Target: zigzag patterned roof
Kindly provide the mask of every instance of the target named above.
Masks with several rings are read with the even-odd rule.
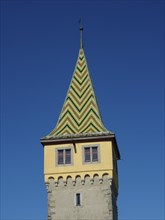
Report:
[[[56,136],[78,134],[98,133],[101,132],[108,132],[104,126],[102,122],[99,110],[96,99],[91,80],[87,65],[87,64],[83,48],[80,48],[78,58],[76,65],[70,85],[63,107],[60,115],[59,119],[55,128],[47,137],[51,138]]]

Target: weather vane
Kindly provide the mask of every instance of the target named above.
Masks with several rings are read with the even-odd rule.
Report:
[[[82,18],[81,16],[79,20],[80,28],[81,29],[83,29],[82,24]]]
[[[83,48],[83,29],[82,22],[82,18],[81,16],[79,20],[80,28],[80,48]]]

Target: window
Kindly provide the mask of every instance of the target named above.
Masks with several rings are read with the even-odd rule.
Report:
[[[93,163],[94,161],[98,161],[98,147],[92,147],[92,159]]]
[[[64,164],[64,150],[58,150],[58,164]]]
[[[66,149],[65,152],[65,164],[71,164],[71,149]]]
[[[91,161],[90,156],[90,147],[86,147],[85,149],[84,147],[85,155],[85,162],[90,162]]]
[[[66,164],[71,164],[71,149],[61,149],[57,150],[57,155],[58,153],[57,157],[58,165],[66,165],[64,164],[68,165]]]
[[[90,147],[84,147],[84,162],[98,162],[99,158],[98,157],[98,146],[92,146]]]
[[[76,206],[80,206],[81,204],[81,202],[80,193],[76,193]]]

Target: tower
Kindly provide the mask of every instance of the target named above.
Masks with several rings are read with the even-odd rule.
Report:
[[[77,61],[65,101],[56,126],[50,134],[41,139],[41,142],[44,147],[44,179],[47,187],[48,199],[48,220],[63,220],[67,219],[78,220],[103,220],[118,220],[118,214],[117,209],[118,181],[117,160],[121,159],[116,140],[115,134],[107,130],[104,126],[101,117],[87,64],[83,47],[82,37],[83,29],[81,25],[80,30],[80,47]]]

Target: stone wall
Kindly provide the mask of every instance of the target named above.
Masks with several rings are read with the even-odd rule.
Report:
[[[56,183],[53,179],[49,179],[49,182],[45,185],[47,185],[48,199],[48,220],[66,220],[64,219],[71,220],[117,220],[117,209],[116,202],[117,194],[115,190],[111,179],[108,178],[108,175],[104,175],[101,179],[97,175],[92,179],[87,175],[83,181],[79,176],[74,180],[69,176],[65,182],[61,176]],[[80,205],[76,206],[76,195],[78,192],[80,195]]]

